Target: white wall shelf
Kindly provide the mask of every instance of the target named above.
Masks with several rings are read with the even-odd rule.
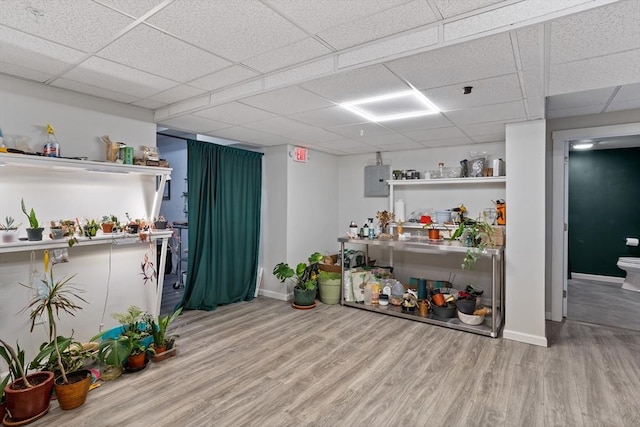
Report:
[[[480,177],[458,178],[444,178],[422,179],[396,180],[387,180],[387,183],[391,186],[405,186],[428,185],[454,185],[458,184],[469,185],[477,184],[498,183],[506,183],[506,176],[500,176],[498,177]]]

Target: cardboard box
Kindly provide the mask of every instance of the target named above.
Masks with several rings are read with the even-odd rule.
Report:
[[[334,272],[341,273],[342,271],[341,266],[335,264],[339,255],[335,254],[334,255],[330,255],[326,257],[318,264],[319,269],[323,271],[330,272]]]
[[[505,244],[505,231],[503,226],[492,226],[492,230],[493,230],[491,237],[492,243],[494,246],[504,246]]]

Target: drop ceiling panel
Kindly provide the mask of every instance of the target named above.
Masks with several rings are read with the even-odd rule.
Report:
[[[239,126],[235,126],[219,130],[212,133],[212,136],[246,142],[253,142],[273,136],[273,135],[263,132]]]
[[[365,17],[354,22],[346,23],[318,33],[319,36],[333,47],[339,50],[344,49],[424,25],[435,22],[437,18],[427,3],[422,0],[417,0]]]
[[[460,129],[472,138],[484,135],[501,135],[501,140],[505,140],[505,124],[502,122],[486,122],[488,123],[467,124],[459,126]]]
[[[198,111],[195,115],[236,125],[242,125],[248,123],[269,119],[277,117],[275,114],[262,110],[237,102],[233,102]]]
[[[190,82],[188,83],[191,85],[205,90],[212,91],[249,79],[258,75],[258,73],[241,66],[235,65],[208,75]]]
[[[405,133],[406,136],[417,142],[427,143],[432,140],[447,139],[463,137],[466,137],[462,131],[456,127],[448,127],[444,128],[439,128],[427,130],[415,131]]]
[[[189,2],[185,8],[185,2],[175,1],[147,21],[187,42],[221,56],[231,61],[240,61],[305,38],[307,34],[265,5],[259,2],[212,0]]]
[[[512,120],[519,119],[526,120],[523,103],[520,101],[501,104],[496,104],[487,106],[470,108],[462,110],[446,111],[446,115],[455,125],[460,125],[472,123],[478,123],[502,120]]]
[[[287,115],[300,112],[335,106],[333,103],[316,95],[298,87],[294,86],[277,90],[239,100],[240,102],[278,114]]]
[[[262,137],[253,141],[257,144],[268,146],[273,146],[286,144],[295,145],[305,144],[305,145],[309,142],[303,139],[301,140],[285,137],[281,135],[276,135],[266,134]]]
[[[370,143],[370,145],[375,147],[381,151],[397,151],[404,150],[419,149],[424,148],[424,145],[418,143],[408,139],[408,142],[401,142],[389,144],[380,143],[378,144]]]
[[[100,87],[90,85],[75,81],[60,78],[55,80],[51,85],[54,86],[70,90],[91,95],[102,98],[125,103],[131,103],[139,100],[139,97],[124,93],[114,91]]]
[[[284,135],[293,139],[298,139],[302,141],[319,142],[334,140],[340,138],[335,134],[322,129],[318,128],[294,121],[285,117],[278,117],[276,118],[252,123],[244,126],[246,127],[268,133]]]
[[[515,101],[520,100],[522,96],[519,79],[516,73],[497,77],[467,82],[465,86],[473,86],[471,94],[463,94],[463,87],[459,84],[425,90],[423,92],[440,110],[445,111]]]
[[[445,18],[449,18],[468,12],[482,8],[491,5],[502,2],[504,0],[457,0],[453,1],[449,0],[433,0],[433,2],[442,16]]]
[[[267,73],[282,68],[309,60],[332,52],[331,50],[313,38],[306,38],[294,43],[242,61],[243,64],[248,66],[263,73]]]
[[[21,66],[5,62],[0,60],[0,72],[9,75],[18,76],[22,76],[22,78],[31,80],[43,83],[48,80],[55,76],[51,74],[36,70],[32,70]]]
[[[640,3],[636,0],[631,0],[586,11],[582,13],[561,18],[551,24],[551,51],[550,60],[552,64],[571,62],[610,54],[640,48]],[[589,38],[583,35],[589,33]]]
[[[603,111],[605,104],[600,105],[594,105],[571,108],[567,108],[552,110],[548,110],[546,114],[546,119],[552,119],[564,117],[572,117],[584,115],[597,114]]]
[[[158,123],[158,125],[174,129],[203,134],[207,134],[216,130],[230,127],[232,125],[190,115],[186,115],[175,118],[164,120]]]
[[[145,99],[143,100],[138,101],[131,103],[134,105],[144,108],[154,110],[165,106],[168,104],[157,101],[154,101],[149,99]]]
[[[310,91],[337,102],[343,102],[352,101],[360,98],[376,96],[409,89],[407,85],[382,65],[375,65],[351,71],[344,72],[304,83],[301,86]]]
[[[372,152],[372,147],[366,143],[354,140],[348,139],[339,139],[341,140],[332,141],[321,144],[321,146],[327,149],[332,149],[347,153],[357,153]]]
[[[398,146],[403,144],[407,146],[414,145],[419,145],[414,141],[406,136],[400,134],[394,133],[389,134],[381,135],[367,135],[353,139],[370,145],[379,146]]]
[[[311,33],[317,33],[328,28],[347,23],[379,12],[393,7],[406,2],[408,0],[329,0],[313,1],[313,7],[310,7],[310,3],[303,1],[279,0],[266,0],[267,3],[290,19],[303,29]]]
[[[615,88],[603,88],[576,93],[572,93],[554,96],[548,98],[547,106],[547,110],[550,111],[561,109],[573,108],[582,106],[601,105],[605,104],[613,94]]]
[[[516,31],[516,36],[522,69],[525,70],[539,70],[543,63],[543,47],[544,25],[540,24],[535,26],[522,28]]]
[[[516,71],[510,40],[508,34],[500,34],[427,52],[387,63],[390,69],[420,90],[461,83],[512,73]]]
[[[196,96],[201,95],[206,91],[186,85],[178,85],[165,91],[161,92],[149,97],[150,100],[160,102],[164,104],[169,104],[189,99]]]
[[[640,48],[631,51],[574,62],[552,65],[550,71],[549,95],[554,95],[589,90],[604,87],[610,87],[622,84],[629,84],[637,82],[640,68]]]
[[[108,88],[117,92],[130,94],[141,98],[145,98],[152,95],[175,86],[175,82],[147,73],[96,57],[92,57],[62,76],[64,78],[77,81],[94,86]]]
[[[352,113],[341,107],[337,106],[333,107],[292,114],[287,117],[310,125],[326,128],[355,124],[366,122],[363,118]]]
[[[621,87],[617,94],[611,102],[606,111],[617,111],[631,109],[640,109],[640,83],[636,84],[632,84]]]
[[[111,44],[97,53],[100,57],[183,83],[229,66],[231,63],[218,57],[145,25],[139,25]]]
[[[545,96],[544,91],[542,71],[539,69],[532,69],[527,71],[522,72],[521,76],[524,90],[524,95],[528,98],[542,98]]]
[[[328,128],[333,133],[349,138],[357,139],[363,136],[387,135],[393,133],[392,130],[378,124],[366,122],[354,125]]]
[[[433,115],[389,121],[384,123],[384,126],[399,132],[405,132],[446,127],[451,126],[451,122],[444,116],[440,114],[433,114]]]
[[[5,26],[0,26],[0,39],[2,60],[15,65],[37,71],[46,70],[47,74],[58,74],[71,65],[81,60],[86,55],[80,51],[73,49],[27,34],[17,31]]]
[[[69,2],[65,1],[31,0],[19,0],[15,1],[3,1],[1,6],[0,23],[72,48],[87,52],[94,50],[110,40],[117,33],[133,22],[132,19],[101,5],[91,1],[74,1],[71,8]],[[27,8],[32,8],[42,12],[41,16],[31,13]]]
[[[126,14],[130,15],[136,18],[140,17],[164,1],[165,0],[137,0],[133,1],[129,0],[95,0],[97,2]]]
[[[465,145],[473,143],[473,141],[466,137],[457,137],[459,138],[441,139],[435,139],[423,142],[422,145],[426,147],[445,147],[461,145]]]

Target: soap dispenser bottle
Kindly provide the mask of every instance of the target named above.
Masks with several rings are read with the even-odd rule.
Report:
[[[47,124],[47,140],[43,147],[43,155],[49,157],[60,157],[60,146],[55,137],[53,127],[49,124]]]

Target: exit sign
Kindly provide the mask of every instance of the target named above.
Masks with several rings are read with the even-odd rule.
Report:
[[[307,162],[308,158],[308,152],[306,148],[299,147],[295,147],[294,150],[293,154],[293,158],[295,161],[302,162]]]

